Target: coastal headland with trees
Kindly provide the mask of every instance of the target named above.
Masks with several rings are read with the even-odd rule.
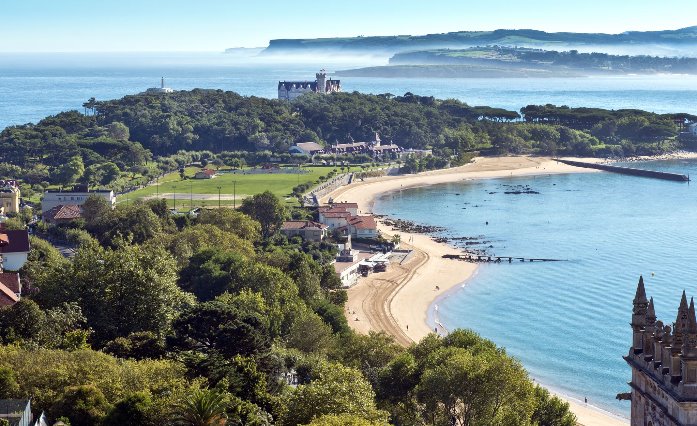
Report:
[[[281,201],[282,191],[300,192],[300,175],[287,174],[290,185],[273,193],[259,186],[238,203],[239,209],[205,209],[198,216],[172,215],[166,200],[158,197],[110,206],[98,196],[85,202],[83,220],[58,228],[76,244],[76,256],[66,260],[48,241],[32,236],[29,259],[21,272],[25,288],[21,301],[0,311],[0,398],[32,398],[34,408],[72,425],[161,424],[329,425],[508,424],[571,425],[576,421],[567,404],[534,383],[518,361],[508,356],[504,349],[470,331],[456,330],[445,336],[431,334],[405,348],[386,333],[359,334],[349,327],[345,313],[347,294],[331,265],[337,246],[285,237],[277,231],[287,218],[310,219],[314,212]],[[189,164],[234,169],[273,163],[309,167],[314,161],[330,164],[320,171],[325,179],[336,169],[393,162],[406,174],[467,164],[474,155],[536,154],[547,155],[620,156],[664,153],[693,146],[687,128],[697,117],[685,114],[658,114],[635,110],[608,110],[546,105],[510,111],[415,95],[339,93],[328,96],[307,95],[289,103],[214,90],[195,90],[166,94],[142,94],[111,101],[86,101],[85,110],[61,113],[34,124],[8,127],[0,133],[0,178],[18,179],[25,194],[74,183],[127,190],[166,175],[185,180]],[[310,141],[326,144],[367,139],[376,134],[403,147],[431,151],[432,155],[377,159],[351,155],[306,157],[290,155],[287,150],[296,143]],[[23,228],[32,217],[23,214],[6,221],[7,228]]]

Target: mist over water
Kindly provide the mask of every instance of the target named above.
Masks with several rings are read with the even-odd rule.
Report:
[[[623,359],[631,343],[630,322],[633,298],[640,273],[644,275],[648,295],[654,297],[658,318],[666,323],[674,322],[682,290],[697,297],[697,227],[692,225],[697,219],[697,189],[694,185],[604,173],[575,174],[475,181],[406,190],[382,196],[373,211],[448,229],[440,236],[471,237],[482,243],[469,247],[504,256],[567,259],[563,262],[521,262],[481,265],[476,276],[465,285],[438,302],[438,319],[450,329],[457,327],[471,328],[505,348],[508,353],[518,358],[537,380],[563,393],[619,414],[629,414],[630,403],[615,401],[616,393],[629,391],[630,370]],[[633,165],[697,176],[697,161],[672,161]],[[504,194],[510,185],[526,185],[541,194]]]
[[[210,52],[204,53],[40,54],[0,54],[0,129],[9,125],[35,122],[48,115],[71,109],[81,110],[84,102],[91,97],[101,100],[113,99],[140,92],[159,85],[161,76],[166,77],[166,85],[176,90],[199,88],[228,90],[244,94],[276,99],[278,80],[314,80],[315,73],[322,68],[332,71],[387,63],[384,58],[368,56],[337,57],[333,56],[314,57],[293,55],[286,57],[245,57],[241,55]],[[660,113],[677,112],[697,113],[697,76],[662,75],[656,76],[595,77],[587,78],[513,78],[441,79],[428,78],[408,79],[343,77],[342,90],[376,94],[387,93],[402,95],[407,92],[440,98],[455,98],[473,105],[486,105],[515,110],[529,104],[547,104],[612,108],[638,108]]]

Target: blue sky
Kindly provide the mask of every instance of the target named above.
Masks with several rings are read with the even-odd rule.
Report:
[[[603,32],[617,33],[629,30],[673,29],[697,24],[697,0],[575,0],[476,1],[464,0],[337,0],[324,2],[300,0],[59,0],[0,0],[0,52],[121,51],[219,51],[229,47],[265,46],[269,39],[369,35],[418,34],[464,30],[486,30],[500,28],[531,28],[552,31]]]

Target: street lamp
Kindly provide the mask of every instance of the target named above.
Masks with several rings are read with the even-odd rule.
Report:
[[[217,186],[218,192],[218,206],[220,209],[221,205],[221,186]]]
[[[233,208],[236,209],[236,181],[233,181]]]
[[[190,181],[190,211],[193,210],[193,181]]]
[[[176,211],[176,190],[177,186],[175,185],[173,185],[173,198],[174,208],[173,206],[175,213]]]

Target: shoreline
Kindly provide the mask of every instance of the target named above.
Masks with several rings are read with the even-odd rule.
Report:
[[[443,254],[466,253],[461,249],[434,241],[429,235],[395,231],[385,225],[380,218],[377,225],[380,232],[389,237],[397,233],[402,237],[402,246],[415,250],[412,258],[403,265],[391,265],[387,273],[375,274],[361,280],[348,290],[347,317],[350,326],[357,332],[384,331],[393,336],[398,343],[405,345],[418,341],[433,330],[429,324],[429,316],[435,301],[445,297],[457,290],[457,286],[464,285],[476,274],[478,264],[441,258]],[[372,178],[339,188],[319,199],[323,204],[331,196],[335,201],[349,201],[358,203],[360,213],[372,213],[376,198],[406,189],[471,180],[571,173],[590,173],[599,172],[560,164],[547,157],[478,157],[471,163],[460,167],[392,177]],[[596,425],[627,426],[629,420],[594,406],[586,404],[571,396],[555,393],[569,404],[579,423],[587,426]],[[598,162],[602,159],[592,158],[576,160]]]

